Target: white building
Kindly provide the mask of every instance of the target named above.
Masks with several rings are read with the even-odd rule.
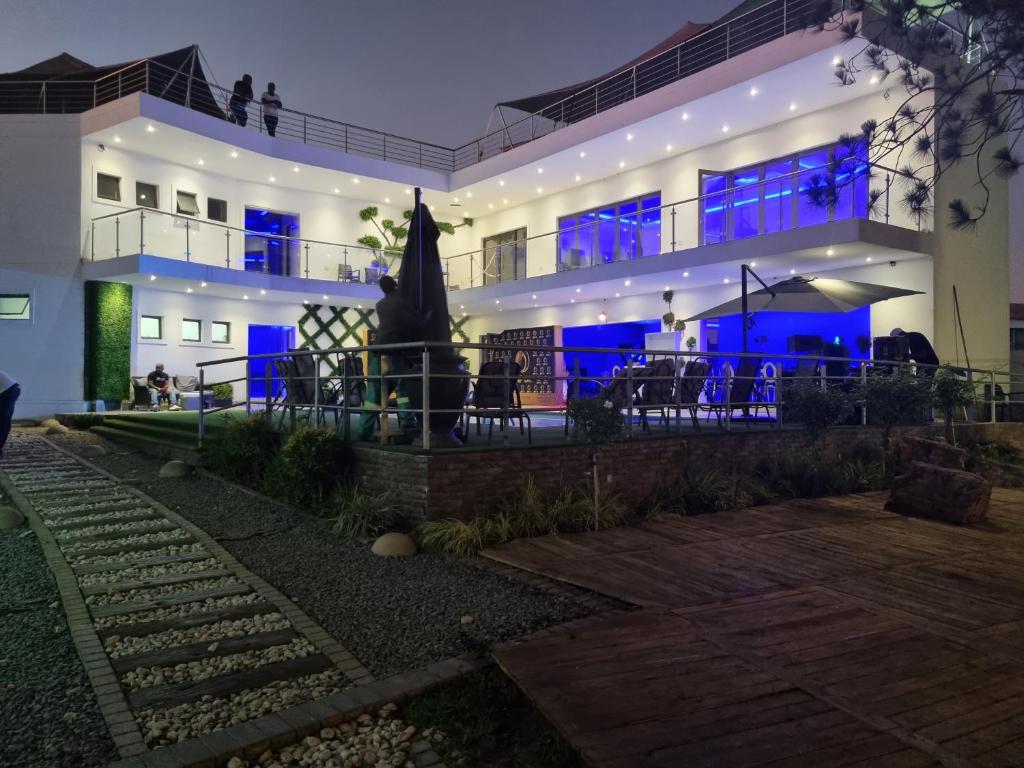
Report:
[[[376,253],[356,241],[377,231],[358,212],[373,205],[381,218],[400,221],[417,185],[440,221],[474,220],[440,241],[448,266],[450,312],[467,340],[509,329],[561,326],[572,339],[606,341],[598,314],[631,335],[660,325],[666,287],[675,292],[671,310],[682,319],[737,295],[741,263],[749,263],[767,281],[798,275],[834,276],[922,291],[807,331],[773,324],[752,330],[752,347],[785,352],[788,336],[810,332],[851,350],[897,326],[925,333],[944,361],[965,361],[952,300],[955,285],[971,365],[1006,370],[1010,362],[1010,304],[1014,302],[1017,329],[1024,329],[1024,224],[1008,222],[1005,194],[971,235],[910,217],[885,193],[869,211],[868,189],[885,189],[889,170],[853,164],[861,179],[847,188],[834,208],[811,206],[800,191],[827,165],[839,135],[892,113],[886,87],[868,80],[841,89],[834,84],[833,60],[851,53],[833,33],[784,28],[757,7],[741,18],[677,33],[689,39],[607,79],[565,92],[532,116],[520,112],[479,141],[452,150],[282,109],[276,137],[268,136],[254,104],[246,127],[227,121],[227,94],[205,84],[191,49],[98,71],[65,56],[0,80],[0,295],[0,366],[23,383],[18,416],[39,416],[129,395],[126,374],[145,374],[159,360],[173,373],[195,373],[195,362],[268,350],[267,344],[356,345],[379,292],[367,272]],[[705,322],[686,328],[702,348],[730,349],[730,328]],[[96,282],[130,285],[131,294],[90,294]],[[130,331],[108,327],[111,317],[130,317]],[[1015,181],[1017,208],[1024,195]]]

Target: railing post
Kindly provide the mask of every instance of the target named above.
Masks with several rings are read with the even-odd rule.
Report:
[[[990,404],[990,412],[989,419],[990,423],[994,423],[997,421],[996,398],[995,370],[989,372]]]
[[[225,232],[226,238],[226,268],[230,269],[230,230],[226,228]]]
[[[510,358],[505,357],[503,363],[503,391],[502,422],[503,444],[508,446],[508,435],[511,429],[511,424],[508,419],[509,401],[511,397],[510,378],[511,375]]]
[[[269,416],[271,413],[271,368],[274,361],[270,358],[265,358],[265,369],[264,373],[265,389],[264,405],[265,415]]]
[[[731,29],[731,24],[726,24],[726,52],[725,57],[727,61],[730,57]]]
[[[627,373],[626,377],[627,391],[626,395],[627,401],[627,436],[631,438],[633,435],[633,358],[627,359]]]
[[[144,211],[140,209],[139,211],[140,221],[140,236],[139,253],[140,255],[144,254],[145,245],[144,244],[144,222],[145,216]]]
[[[313,412],[316,426],[319,427],[321,423],[320,388],[320,364],[321,360],[319,356],[315,355],[313,390]]]
[[[781,360],[775,384],[776,423],[781,430],[783,423],[782,415],[783,399],[782,393],[783,379],[781,368]]]
[[[673,386],[675,410],[676,431],[681,431],[681,427],[682,387],[683,383],[682,374],[685,370],[685,363],[681,364],[680,354],[678,352],[673,355],[674,368],[673,379]]]
[[[119,224],[119,217],[115,217],[115,257],[119,259],[120,253],[120,247]]]
[[[676,252],[676,211],[675,206],[672,206],[671,213],[671,244],[672,252]]]
[[[150,93],[150,63],[147,59],[145,67],[145,91],[147,94]]]
[[[977,421],[975,404],[976,400],[976,389],[974,388],[973,375],[973,370],[968,369],[966,372],[966,376],[968,381],[971,386],[972,397],[970,409],[970,413],[966,420],[973,423]],[[965,416],[967,416],[967,409],[965,409]]]
[[[91,250],[91,261],[95,261],[95,232],[96,226],[94,220],[91,224],[90,246]]]
[[[185,253],[187,262],[190,262],[190,221],[186,220],[186,249]]]
[[[247,417],[251,416],[252,411],[251,404],[251,361],[246,358],[245,365],[245,391],[246,401],[245,399],[246,413]]]
[[[731,431],[732,412],[731,393],[731,389],[733,374],[731,367],[726,362],[725,375],[725,396],[724,394],[726,431]]]
[[[863,398],[861,406],[861,425],[867,425],[867,400],[866,396],[867,376],[867,363],[862,361],[860,367],[861,390]]]
[[[307,143],[307,117],[304,113],[303,118],[303,143]]]
[[[348,358],[346,353],[342,353],[340,357],[342,372],[342,422],[343,438],[347,443],[350,439],[350,421],[348,408],[349,404],[349,386],[347,374],[347,367]]]
[[[199,367],[199,402],[198,425],[198,447],[202,448],[205,429],[205,397],[204,380],[205,368]]]
[[[93,107],[97,106],[97,81],[93,81],[93,94],[92,103]],[[45,88],[45,82],[44,85]]]
[[[305,278],[308,279],[309,275],[309,244],[308,242],[304,244],[305,258],[305,266],[304,270]]]
[[[430,450],[430,420],[429,416],[430,406],[430,360],[429,349],[425,348],[422,354],[422,444],[424,450]]]

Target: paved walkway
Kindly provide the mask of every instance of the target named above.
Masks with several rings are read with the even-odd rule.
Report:
[[[755,766],[1022,766],[1024,755],[1024,490],[995,490],[989,521],[971,529],[901,517],[882,511],[883,494],[792,502],[731,513],[663,520],[590,534],[522,540],[485,552],[492,559],[606,594],[640,607],[635,611],[597,617],[570,635],[553,635],[498,651],[499,662],[594,767]]]
[[[255,756],[271,746],[282,746],[446,678],[456,676],[472,665],[457,659],[377,682],[364,666],[272,585],[250,572],[202,530],[139,491],[40,437],[15,434],[0,469],[0,483],[28,517],[56,579],[72,636],[119,754],[132,766],[183,766],[223,762],[245,750]],[[441,765],[428,743],[416,741],[410,754],[417,767]]]

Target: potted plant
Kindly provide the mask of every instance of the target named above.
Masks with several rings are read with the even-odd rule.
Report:
[[[692,352],[697,345],[697,339],[693,336],[689,336],[686,341],[686,346],[688,351]]]
[[[668,305],[668,311],[662,315],[662,320],[665,325],[666,331],[672,331],[675,320],[675,314],[672,312],[671,303],[674,296],[674,292],[670,290],[663,291],[662,297],[663,301]]]
[[[213,407],[230,407],[233,403],[233,388],[231,384],[227,383],[219,383],[212,386],[213,396]]]

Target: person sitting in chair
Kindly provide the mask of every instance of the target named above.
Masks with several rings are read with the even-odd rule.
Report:
[[[164,372],[164,363],[157,363],[154,370],[147,375],[147,383],[150,394],[152,411],[158,410],[160,399],[166,399],[170,405],[170,410],[180,411],[180,394],[173,388],[170,376]],[[174,402],[170,403],[173,395]]]

